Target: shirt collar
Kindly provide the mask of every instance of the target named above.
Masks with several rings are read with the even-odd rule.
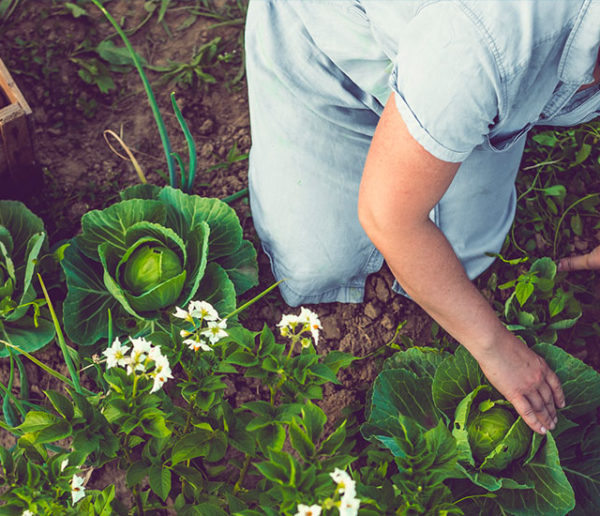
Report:
[[[597,61],[600,42],[600,0],[585,0],[580,9],[566,43],[560,59],[558,71],[560,80],[567,83],[587,84],[593,82],[593,72]]]

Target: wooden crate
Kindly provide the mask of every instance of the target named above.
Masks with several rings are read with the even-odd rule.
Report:
[[[27,182],[27,171],[31,170],[34,165],[34,158],[29,119],[32,112],[28,104],[16,85],[6,67],[0,58],[0,191],[7,189],[9,184],[16,185]]]

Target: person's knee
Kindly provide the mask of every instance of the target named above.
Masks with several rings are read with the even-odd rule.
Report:
[[[316,250],[307,246],[300,249],[288,250],[284,253],[279,253],[266,249],[271,261],[273,271],[277,280],[284,280],[287,288],[299,295],[306,296],[317,296],[331,290],[344,287],[351,283],[356,283],[360,272],[360,265],[355,258],[346,254],[334,253],[330,250]]]

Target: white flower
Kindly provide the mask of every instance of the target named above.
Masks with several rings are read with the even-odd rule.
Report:
[[[118,337],[117,337],[109,348],[105,349],[102,354],[107,357],[107,361],[106,368],[108,369],[117,365],[125,366],[129,359],[125,356],[130,347],[122,345]]]
[[[201,335],[206,336],[210,342],[213,345],[223,338],[228,336],[227,332],[223,329],[227,328],[227,321],[228,320],[224,319],[220,321],[209,321],[207,329],[201,332]]]
[[[191,339],[186,339],[182,342],[187,345],[188,345],[191,350],[195,352],[199,350],[200,349],[204,351],[212,351],[212,348],[207,344],[199,340]]]
[[[134,371],[144,371],[145,367],[146,355],[143,353],[133,351],[129,358],[129,361],[127,365],[127,374],[130,375]]]
[[[191,314],[188,312],[177,306],[176,307],[175,306],[176,310],[172,315],[175,317],[180,318],[193,323],[193,319]]]
[[[68,466],[69,460],[70,459],[66,458],[61,462],[60,469],[61,472]]]
[[[150,359],[156,363],[154,364],[164,363],[169,364],[168,360],[162,353],[160,346],[152,346],[148,352],[147,350],[147,357]]]
[[[149,353],[153,347],[151,342],[142,337],[138,338],[129,338],[133,346],[133,351],[139,353]]]
[[[180,336],[183,338],[185,338],[193,334],[193,333],[194,332],[183,329],[181,330],[180,331]]]
[[[83,485],[84,479],[76,475],[73,476],[71,484],[72,493],[71,491],[72,497],[72,503],[75,504],[81,499],[85,497],[85,489]]]
[[[298,316],[293,314],[283,314],[281,320],[277,325],[277,326],[283,329],[284,328],[288,328],[293,330],[295,327],[300,321]]]
[[[334,468],[334,472],[330,473],[331,478],[336,482],[339,490],[344,496],[344,498],[350,499],[354,498],[356,493],[355,486],[355,482],[348,473],[338,468]]]
[[[168,364],[166,366],[162,366],[159,371],[158,369],[152,372],[151,375],[154,379],[154,383],[150,393],[152,393],[160,389],[169,378],[173,378],[171,369]]]
[[[358,510],[360,505],[360,500],[356,498],[352,497],[348,497],[344,496],[341,500],[339,508],[338,506],[340,516],[355,516],[358,514]]]
[[[299,504],[297,508],[297,512],[295,516],[319,516],[321,513],[321,506],[316,505],[308,506],[301,504]]]
[[[34,516],[34,513],[29,510],[25,510],[22,514],[22,516]]]
[[[194,317],[199,319],[203,319],[207,321],[214,321],[219,319],[218,313],[211,304],[205,301],[191,301],[188,306],[188,310],[190,315]]]
[[[316,346],[318,343],[319,331],[322,327],[320,320],[317,314],[306,308],[302,307],[299,317],[300,322],[307,324],[310,330],[313,339]]]

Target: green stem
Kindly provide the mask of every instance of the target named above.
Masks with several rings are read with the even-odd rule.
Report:
[[[133,388],[132,393],[132,397],[131,401],[130,406],[134,406],[133,405],[136,395],[137,391],[137,387],[138,379],[139,377],[135,371],[133,371],[134,377]]]
[[[281,282],[286,281],[285,277],[284,279],[280,280],[272,285],[256,296],[241,306],[236,309],[223,319],[230,319],[250,306],[272,290],[280,284]]]
[[[251,461],[251,457],[248,453],[245,456],[244,462],[240,471],[239,477],[233,489],[233,495],[240,491],[243,482]]]
[[[248,195],[249,189],[246,187],[235,193],[222,199],[221,200],[226,203],[229,204],[237,199],[245,196]]]
[[[171,187],[176,187],[176,180],[173,159],[171,155],[171,146],[163,119],[161,115],[152,90],[137,54],[133,48],[127,36],[120,26],[111,15],[98,0],[91,0],[94,5],[99,9],[113,26],[123,41],[129,53],[143,83],[154,118],[156,122],[166,158]]]
[[[76,370],[69,354],[65,340],[57,317],[52,303],[44,283],[40,274],[38,272],[37,276],[44,294],[56,332],[58,342],[64,357],[64,359],[71,377],[73,386],[78,393],[82,394],[82,389],[79,383],[79,378],[77,370]]]
[[[290,345],[289,350],[286,356],[286,358],[288,361],[291,357],[291,355],[296,344],[298,339],[293,337],[297,337],[294,335],[292,338]]]
[[[137,488],[137,486],[134,486],[133,491],[133,493],[136,505],[138,510],[139,516],[143,516],[144,514],[143,505],[140,494]]]

